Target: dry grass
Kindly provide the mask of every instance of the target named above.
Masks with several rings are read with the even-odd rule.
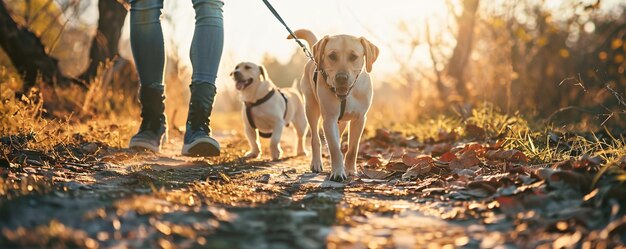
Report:
[[[33,89],[27,94],[18,99],[13,90],[4,90],[0,93],[3,100],[0,106],[0,136],[10,140],[10,144],[19,146],[25,149],[48,151],[59,145],[63,146],[78,145],[87,142],[98,142],[105,146],[120,148],[124,146],[134,130],[131,123],[121,121],[122,118],[113,117],[94,120],[80,121],[73,118],[72,113],[64,119],[58,118],[44,118],[44,116],[50,117],[44,107],[42,95],[37,89]]]

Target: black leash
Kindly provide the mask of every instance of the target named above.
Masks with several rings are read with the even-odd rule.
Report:
[[[252,111],[252,107],[254,107],[262,104],[269,100],[275,93],[276,89],[272,89],[270,92],[260,99],[256,101],[251,103],[249,102],[245,102],[245,106],[246,116],[250,125],[253,129],[257,130],[256,124],[255,123],[253,119]],[[285,106],[286,105],[284,114],[283,118],[286,119],[288,108],[288,100],[284,94],[279,90],[278,90],[282,97],[285,102]],[[259,135],[264,138],[270,138],[272,135],[272,133],[264,133],[259,131]]]
[[[310,50],[296,37],[294,33],[285,22],[280,15],[275,9],[269,2],[268,0],[262,0],[267,7],[281,24],[282,24],[297,43],[303,50],[305,56],[309,58],[315,64],[315,68],[313,78],[315,86],[317,90],[317,73],[321,73],[327,83],[327,75],[325,71],[319,67],[312,54]],[[344,114],[346,105],[346,98],[340,98],[341,103],[340,106],[340,114],[338,120],[339,121],[341,120]],[[331,87],[331,90],[335,93],[334,88]],[[356,83],[356,78],[355,81]]]
[[[317,69],[317,63],[314,59],[313,55],[312,54],[304,44],[298,39],[296,37],[294,33],[288,26],[279,14],[274,8],[268,1],[269,0],[262,0],[267,7],[281,24],[284,26],[289,33],[303,50],[303,51],[307,57],[315,63]]]

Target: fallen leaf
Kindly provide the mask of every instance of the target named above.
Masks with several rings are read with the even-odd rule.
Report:
[[[511,150],[491,150],[486,152],[485,155],[486,158],[492,160],[501,160],[517,162],[528,162],[528,159],[521,151],[513,149]]]
[[[390,171],[406,172],[410,167],[404,163],[400,162],[391,162],[393,163],[389,163],[386,165],[386,169]]]
[[[450,152],[447,152],[440,156],[440,157],[439,161],[443,162],[447,162],[448,163],[455,160],[459,160],[458,159],[455,154]]]
[[[469,183],[467,187],[471,189],[482,189],[490,195],[494,194],[501,185],[501,184],[495,181],[474,181]]]
[[[474,150],[469,150],[465,152],[456,160],[451,161],[449,165],[450,169],[463,169],[471,167],[476,165],[480,163],[481,162],[479,158],[478,159],[477,154]]]
[[[385,179],[392,174],[389,174],[391,173],[382,170],[370,169],[366,168],[362,168],[362,173],[366,176],[371,179]]]
[[[585,154],[578,160],[572,162],[572,168],[581,169],[587,168],[592,166],[596,166],[602,164],[604,160],[599,156],[590,156],[589,154]]]
[[[408,138],[404,141],[402,145],[411,148],[418,148],[423,147],[423,144],[416,139],[418,138],[413,137],[412,138]]]
[[[516,199],[515,197],[505,196],[500,196],[495,199],[495,200],[498,204],[499,208],[502,212],[506,214],[513,215],[523,210],[524,208],[521,202]]]
[[[495,150],[500,149],[503,144],[504,144],[505,140],[497,140],[494,142],[489,144],[488,149],[493,150]]]
[[[414,157],[406,154],[402,156],[402,162],[407,165],[411,167],[422,163],[430,163],[434,162],[433,158],[429,156],[422,156]]]
[[[556,171],[549,176],[549,186],[557,188],[572,188],[580,192],[585,194],[589,192],[591,187],[592,179],[590,175],[586,174],[578,173],[574,171]]]
[[[492,195],[493,194],[490,190],[483,188],[471,188],[466,190],[460,191],[460,193],[466,195],[464,196],[468,196],[476,198],[484,198]]]
[[[440,130],[438,134],[438,140],[439,142],[452,141],[456,140],[456,139],[458,135],[454,130],[449,132],[442,130]]]
[[[431,160],[424,159],[419,162],[407,170],[402,176],[403,179],[412,179],[417,177],[417,176],[425,174],[430,172],[432,168],[433,162],[432,158],[428,157]]]
[[[485,156],[484,155],[485,151],[485,147],[483,145],[476,143],[468,143],[470,144],[466,144],[463,149],[460,150],[459,153],[463,153],[467,151],[475,151],[479,157]]]
[[[367,166],[373,167],[375,168],[383,165],[386,164],[380,157],[373,157],[369,159],[368,160],[366,163]]]
[[[386,129],[377,129],[375,135],[374,139],[381,140],[386,142],[390,141],[389,136],[390,138],[390,131]]]
[[[90,143],[83,145],[82,148],[84,151],[90,154],[96,153],[97,152],[99,148],[97,144],[93,143]]]
[[[573,160],[571,159],[567,159],[569,160],[565,160],[554,163],[551,167],[553,169],[568,170],[573,168]]]
[[[432,145],[426,147],[424,151],[428,153],[428,152],[431,153],[432,156],[438,156],[442,155],[446,152],[448,152],[452,149],[452,145],[448,143],[440,143]]]
[[[467,124],[465,128],[466,130],[467,135],[473,138],[481,138],[485,137],[486,132],[485,131],[483,128],[478,126],[474,124]]]

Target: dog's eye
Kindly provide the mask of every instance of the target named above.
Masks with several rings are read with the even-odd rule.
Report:
[[[355,61],[358,57],[356,54],[352,54],[349,56],[349,60],[351,61]]]
[[[245,68],[247,70],[251,69],[251,67],[247,65],[243,68]]]
[[[337,59],[337,57],[336,53],[332,53],[329,55],[329,59],[333,60],[331,61],[336,61]]]

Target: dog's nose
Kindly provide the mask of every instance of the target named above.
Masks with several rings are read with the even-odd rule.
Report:
[[[348,82],[348,74],[343,73],[339,73],[335,75],[335,82],[338,84],[347,84]]]
[[[240,77],[241,76],[241,72],[239,71],[235,71],[234,74],[235,77]]]

